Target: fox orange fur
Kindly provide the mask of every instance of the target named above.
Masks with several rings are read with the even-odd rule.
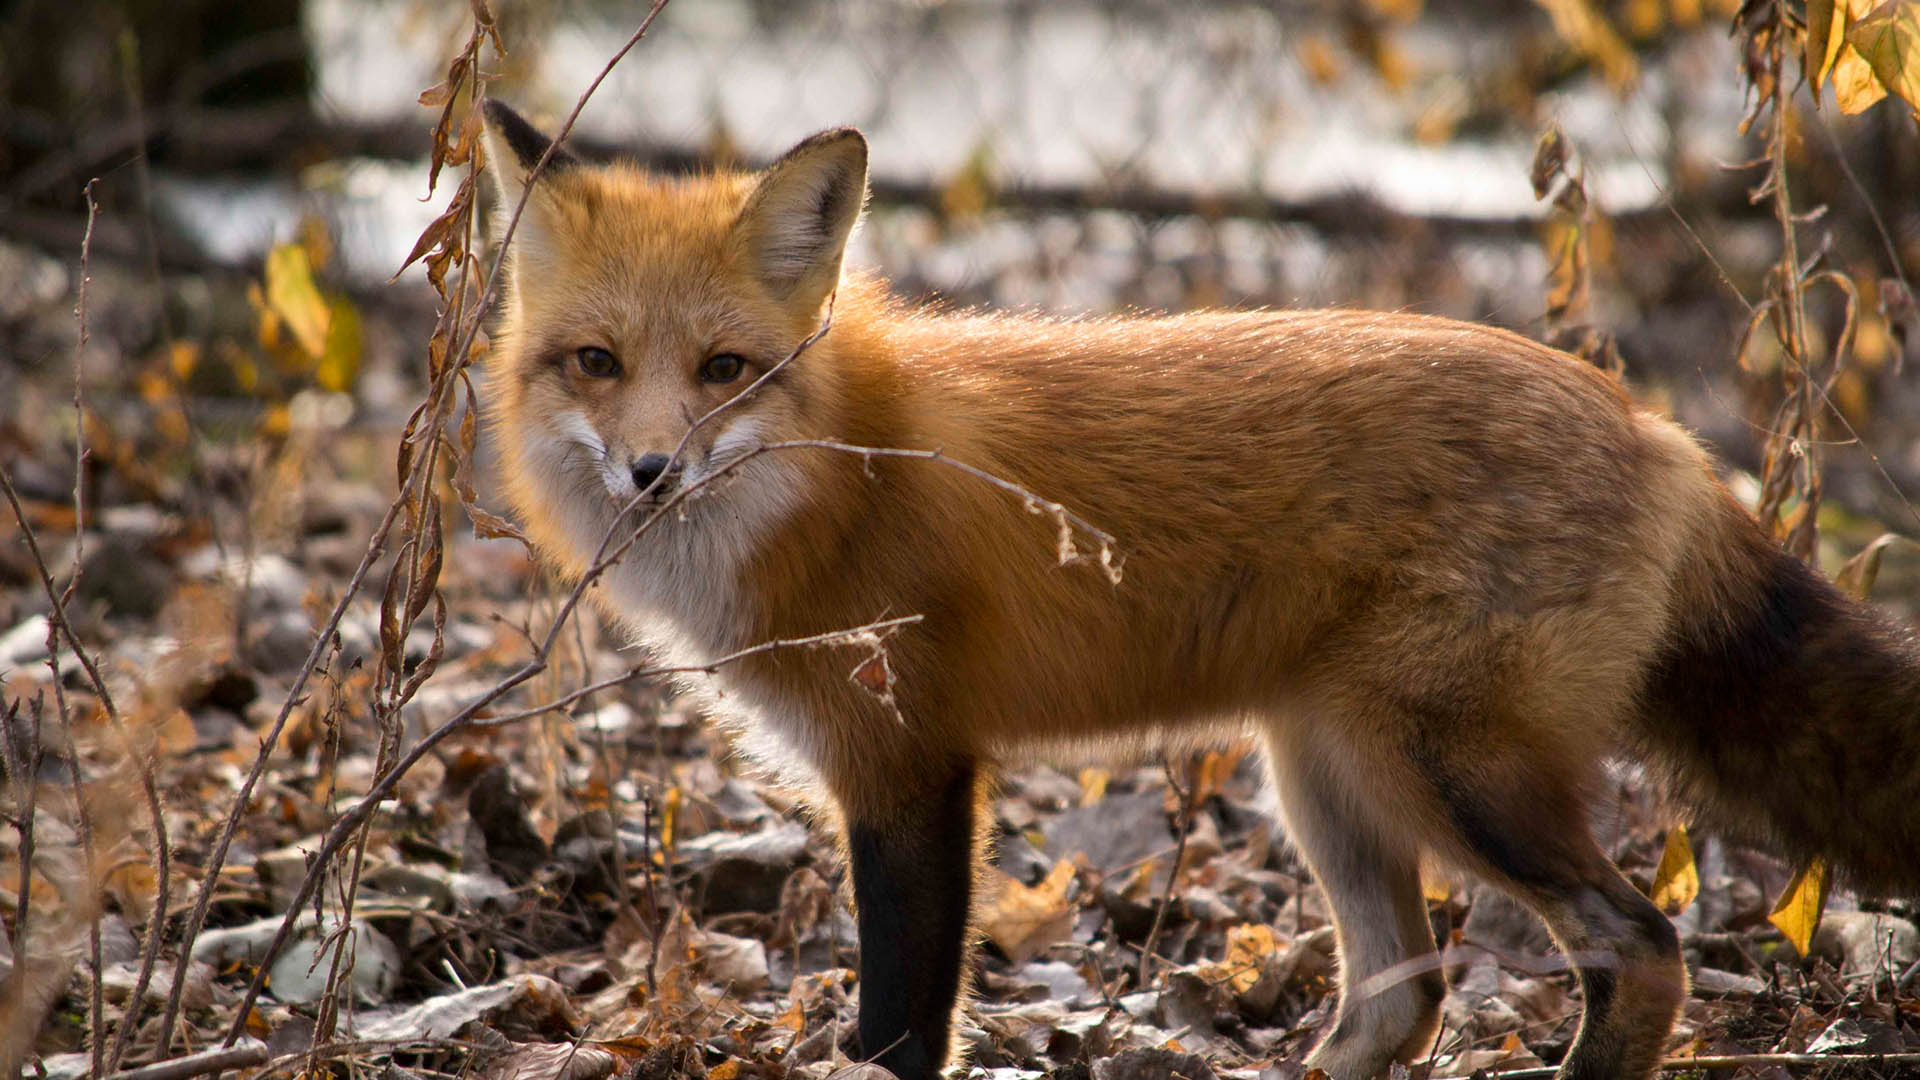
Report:
[[[914,310],[840,264],[865,196],[866,144],[846,129],[805,140],[767,171],[666,178],[555,153],[531,187],[512,247],[510,289],[490,362],[507,490],[539,550],[565,573],[580,574],[625,507],[651,487],[630,522],[692,484],[707,486],[660,522],[596,588],[609,611],[670,662],[697,665],[742,648],[915,612],[925,618],[889,639],[893,708],[851,678],[844,649],[766,651],[686,684],[761,761],[829,798],[845,828],[861,937],[860,1037],[865,1052],[909,1080],[928,1078],[949,1060],[951,1018],[962,991],[981,792],[993,767],[1045,752],[1152,746],[1251,731],[1263,738],[1284,823],[1334,909],[1343,989],[1335,1022],[1308,1060],[1339,1080],[1365,1080],[1426,1051],[1445,990],[1417,872],[1423,853],[1485,877],[1537,911],[1576,966],[1586,995],[1583,1023],[1560,1075],[1581,1080],[1640,1080],[1657,1062],[1688,985],[1675,931],[1590,839],[1587,816],[1608,754],[1638,755],[1722,829],[1794,854],[1822,854],[1873,890],[1920,886],[1920,656],[1909,638],[1777,548],[1715,480],[1703,452],[1677,426],[1635,407],[1612,380],[1576,359],[1509,333],[1439,318],[1353,311],[1284,311],[1067,319]],[[1053,525],[995,487],[934,462],[755,447],[801,438],[939,451],[1051,498],[1117,536],[1124,578],[1056,564]],[[509,109],[489,101],[488,163],[510,208],[550,142]],[[831,330],[756,391],[689,435],[692,422],[766,373],[818,327],[832,297]]]

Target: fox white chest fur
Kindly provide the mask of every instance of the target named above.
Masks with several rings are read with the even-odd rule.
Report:
[[[662,667],[689,669],[675,679],[680,690],[734,733],[743,749],[770,769],[807,785],[817,737],[789,700],[719,660],[754,644],[744,628],[756,625],[755,597],[745,578],[755,556],[801,504],[805,474],[788,467],[778,452],[756,453],[766,444],[760,420],[715,416],[712,448],[684,472],[673,493],[634,504],[640,491],[630,470],[615,464],[621,458],[584,413],[571,409],[533,422],[508,449],[519,471],[543,479],[530,492],[542,516],[561,525],[552,540],[564,545],[561,562],[584,567],[644,529],[634,545],[603,574],[595,596],[601,609]]]

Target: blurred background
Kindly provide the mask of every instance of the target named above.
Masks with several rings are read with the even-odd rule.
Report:
[[[627,155],[664,168],[764,162],[814,129],[855,123],[872,141],[875,202],[855,253],[910,295],[1066,312],[1215,305],[1354,305],[1444,313],[1539,333],[1552,261],[1528,170],[1537,137],[1556,124],[1576,148],[1595,216],[1590,324],[1614,334],[1633,385],[1664,400],[1739,466],[1757,466],[1750,426],[1769,415],[1766,373],[1734,369],[1735,342],[1779,241],[1766,207],[1747,200],[1757,172],[1729,169],[1757,151],[1739,132],[1747,97],[1729,0],[1269,0],[1260,4],[1219,0],[700,0],[675,4],[582,113],[574,142],[588,154]],[[452,185],[429,197],[425,161],[433,112],[415,103],[465,39],[468,6],[419,0],[16,0],[0,18],[0,372],[0,392],[26,402],[25,382],[71,355],[71,297],[87,179],[98,176],[96,335],[103,376],[195,364],[185,391],[209,419],[258,409],[260,347],[243,294],[276,243],[305,243],[322,287],[351,302],[362,325],[352,368],[396,385],[355,399],[361,423],[400,408],[430,299],[415,271],[387,284]],[[1843,118],[1829,103],[1797,112],[1792,181],[1798,204],[1828,207],[1811,240],[1830,264],[1868,285],[1920,262],[1920,145],[1902,108]],[[519,0],[496,6],[505,56],[486,58],[492,93],[554,125],[642,13],[631,4]],[[1893,340],[1867,309],[1858,359],[1838,397],[1872,427],[1886,467],[1903,482],[1920,478],[1909,397],[1891,380]],[[1890,514],[1872,483],[1844,469],[1836,488],[1859,510]]]

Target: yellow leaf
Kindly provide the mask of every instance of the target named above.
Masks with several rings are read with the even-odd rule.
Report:
[[[1823,861],[1816,856],[1797,872],[1769,915],[1769,921],[1782,932],[1802,956],[1809,954],[1811,941],[1817,929],[1828,894],[1829,876]]]
[[[335,393],[348,393],[356,382],[362,355],[361,323],[357,310],[348,298],[338,295],[329,304],[328,328],[324,349],[315,371],[315,379],[322,388]]]
[[[1410,22],[1419,15],[1424,4],[1424,0],[1369,0],[1369,6],[1380,15],[1397,22]]]
[[[983,931],[1015,965],[1022,965],[1035,954],[1065,937],[1072,928],[1074,908],[1067,895],[1076,871],[1072,861],[1061,859],[1038,885],[1029,887],[1008,875],[995,871],[1001,885],[982,923]]]
[[[1228,982],[1237,993],[1246,994],[1258,983],[1264,961],[1278,949],[1280,943],[1271,927],[1264,924],[1243,924],[1228,930],[1226,960],[1220,967]]]
[[[199,362],[200,348],[196,343],[180,340],[170,342],[167,352],[169,369],[176,381],[184,382],[192,375]]]
[[[1656,872],[1651,893],[1653,903],[1671,916],[1686,910],[1698,895],[1700,884],[1697,867],[1685,826],[1677,824],[1668,830],[1664,852]]]
[[[1549,14],[1557,35],[1572,49],[1595,63],[1613,87],[1623,90],[1637,78],[1638,66],[1631,50],[1604,15],[1586,0],[1535,0]]]
[[[1844,0],[1809,0],[1806,7],[1807,37],[1804,59],[1807,79],[1813,92],[1814,100],[1818,102],[1820,89],[1833,68],[1845,39],[1848,11]]]
[[[1193,781],[1194,786],[1190,794],[1195,805],[1223,794],[1226,786],[1241,762],[1251,751],[1251,745],[1240,743],[1222,751],[1209,751],[1204,754]]]
[[[678,785],[670,785],[665,793],[661,813],[660,844],[663,849],[670,851],[674,848],[676,839],[675,833],[679,815],[684,799],[684,794]]]
[[[1867,109],[1886,96],[1886,90],[1875,75],[1870,65],[1851,47],[1843,48],[1832,72],[1835,97],[1843,114],[1857,114]]]
[[[1081,770],[1078,778],[1082,791],[1080,806],[1089,807],[1098,803],[1103,799],[1110,780],[1110,775],[1107,770],[1095,767],[1089,767]]]
[[[325,220],[316,215],[309,214],[303,217],[299,227],[299,243],[306,250],[312,270],[323,271],[330,262],[335,249]]]
[[[313,358],[320,358],[326,351],[330,310],[314,283],[306,249],[298,244],[280,244],[268,253],[265,270],[267,303],[272,310],[283,319],[302,348]]]
[[[1847,561],[1835,575],[1834,582],[1842,590],[1857,599],[1864,600],[1873,587],[1886,548],[1896,543],[1914,543],[1892,533],[1886,533],[1877,538],[1861,551]]]
[[[1621,17],[1629,36],[1642,39],[1655,35],[1663,28],[1667,14],[1661,0],[1627,0]]]
[[[1311,81],[1319,86],[1328,86],[1338,82],[1344,73],[1344,65],[1339,52],[1332,42],[1323,35],[1309,34],[1302,36],[1296,50],[1301,64]]]
[[[1846,41],[1870,69],[1881,90],[1872,100],[1889,92],[1905,101],[1910,108],[1920,111],[1920,0],[1899,0],[1881,7],[1847,28]],[[1842,111],[1854,112],[1860,109],[1849,109],[1843,100]]]
[[[951,178],[940,193],[941,208],[948,219],[958,221],[975,219],[986,209],[992,198],[992,156],[989,146],[982,144],[975,147],[955,176]]]
[[[277,438],[286,436],[292,429],[292,415],[290,407],[284,403],[277,403],[265,410],[260,419],[258,429],[259,434],[264,437]]]

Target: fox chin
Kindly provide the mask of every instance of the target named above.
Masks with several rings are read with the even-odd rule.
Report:
[[[1587,821],[1609,756],[1634,756],[1712,828],[1797,858],[1819,855],[1866,891],[1915,890],[1920,873],[1920,658],[1911,636],[1786,554],[1725,491],[1696,442],[1584,362],[1510,333],[1440,318],[1346,310],[1222,312],[1064,319],[913,307],[842,262],[866,196],[867,144],[852,128],[813,135],[765,170],[671,177],[579,160],[551,142],[504,104],[487,102],[486,160],[506,207],[527,199],[509,248],[509,286],[488,365],[508,496],[545,561],[579,576],[624,514],[658,519],[594,590],[611,616],[672,665],[701,666],[744,647],[918,614],[887,641],[888,701],[850,677],[846,649],[769,649],[685,683],[756,761],[809,791],[842,825],[861,937],[859,1035],[865,1054],[908,1080],[945,1068],[965,987],[983,794],[997,767],[1061,745],[1109,751],[1250,732],[1263,742],[1284,827],[1331,903],[1342,985],[1336,1018],[1307,1060],[1337,1080],[1368,1080],[1428,1052],[1445,988],[1417,869],[1430,856],[1498,885],[1541,917],[1578,970],[1585,1008],[1562,1078],[1641,1080],[1657,1065],[1688,986],[1676,931],[1592,841]],[[1116,537],[1124,578],[1058,562],[1055,522],[960,468],[779,444],[826,438],[858,446],[932,450],[1052,499]]]

